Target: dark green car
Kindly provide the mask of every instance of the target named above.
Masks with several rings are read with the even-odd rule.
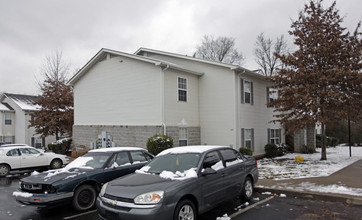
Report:
[[[62,169],[48,171],[41,173],[33,172],[30,177],[23,178],[20,182],[19,190],[12,193],[17,201],[23,204],[44,207],[57,205],[69,202],[72,202],[73,206],[76,210],[83,211],[92,208],[94,205],[98,194],[103,184],[116,178],[132,173],[146,164],[154,157],[144,149],[132,147],[116,147],[110,148],[92,150],[83,156],[79,157]]]

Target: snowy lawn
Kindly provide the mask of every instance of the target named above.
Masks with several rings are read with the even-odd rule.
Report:
[[[258,160],[259,177],[261,179],[271,179],[276,180],[293,179],[302,178],[317,177],[328,176],[341,169],[357,161],[358,160],[362,159],[362,147],[352,147],[352,157],[349,156],[349,147],[343,146],[338,146],[336,147],[327,148],[327,160],[321,161],[321,149],[317,147],[317,153],[311,154],[305,154],[295,153],[287,154],[283,156],[270,159],[266,158]],[[296,162],[295,156],[300,156],[304,157],[304,162]]]
[[[352,147],[352,157],[349,157],[349,147],[343,146],[338,146],[334,148],[327,148],[327,160],[323,161],[320,160],[321,156],[320,149],[317,149],[317,153],[311,154],[300,154],[294,153],[271,159],[266,158],[258,161],[259,175],[260,179],[284,180],[328,176],[349,165],[361,159],[362,159],[362,147]],[[318,185],[306,181],[295,185],[288,183],[279,183],[269,187],[277,189],[281,189],[303,191],[312,191],[326,193],[346,194],[356,196],[362,196],[362,187],[356,188],[348,187],[340,182],[330,185]],[[304,162],[296,162],[296,156],[300,156],[304,157]],[[266,187],[261,184],[259,184],[258,187]]]

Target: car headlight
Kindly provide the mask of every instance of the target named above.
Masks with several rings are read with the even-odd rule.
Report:
[[[108,183],[105,183],[102,187],[100,192],[100,196],[103,196],[105,193]]]
[[[164,195],[164,191],[152,191],[154,192],[150,192],[142,194],[138,196],[134,199],[135,204],[155,204],[159,203],[162,199]]]

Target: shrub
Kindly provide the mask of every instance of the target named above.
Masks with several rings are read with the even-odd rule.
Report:
[[[252,156],[253,155],[253,151],[249,148],[245,147],[240,147],[239,150],[240,153],[244,155],[248,155]]]
[[[301,148],[301,153],[306,154],[312,154],[316,152],[314,148],[315,147],[308,147],[307,145],[303,145]]]
[[[70,148],[72,141],[72,139],[70,138],[65,138],[60,140],[59,140],[50,144],[48,144],[48,149],[55,153],[62,154],[64,155],[67,154]]]
[[[270,158],[284,155],[284,152],[283,147],[278,147],[277,145],[273,144],[267,144],[266,146],[265,144],[264,150],[265,148],[266,157]]]
[[[147,149],[151,154],[156,155],[160,153],[162,151],[166,149],[174,147],[173,146],[173,140],[170,136],[157,134],[148,139],[146,146],[147,146]]]
[[[334,147],[338,145],[339,143],[339,139],[334,137],[330,137],[326,136],[326,146],[329,147]],[[322,135],[318,134],[316,136],[316,147],[320,148],[321,147],[321,143]]]

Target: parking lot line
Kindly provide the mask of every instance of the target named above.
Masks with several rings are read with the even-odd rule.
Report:
[[[271,196],[263,200],[253,204],[243,209],[236,212],[229,216],[231,218],[233,218],[253,208],[256,206],[257,206],[270,200],[274,198],[275,197]]]
[[[72,219],[77,217],[82,216],[89,214],[91,214],[95,212],[97,212],[96,208],[95,210],[93,210],[86,212],[71,216],[66,217],[62,218],[65,220]]]

